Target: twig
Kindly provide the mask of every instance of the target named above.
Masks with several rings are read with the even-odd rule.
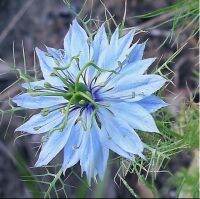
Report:
[[[8,34],[15,26],[16,24],[25,13],[31,5],[32,4],[34,0],[30,0],[28,1],[24,4],[24,5],[17,13],[12,19],[5,29],[1,32],[0,37],[0,44],[1,44]]]
[[[164,14],[159,16],[147,21],[148,22],[141,23],[138,27],[141,29],[145,29],[153,26],[158,24],[159,23],[164,21],[168,19],[173,16],[174,13],[166,13],[168,14]]]

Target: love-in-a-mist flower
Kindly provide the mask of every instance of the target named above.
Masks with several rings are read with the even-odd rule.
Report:
[[[36,167],[47,165],[57,154],[63,150],[64,158],[63,156],[62,171],[63,171],[79,162],[83,173],[85,172],[89,182],[93,179],[99,178],[102,179],[105,171],[110,150],[129,160],[134,161],[134,156],[138,156],[143,157],[144,145],[134,129],[149,132],[159,132],[151,114],[167,104],[153,94],[164,85],[165,79],[159,75],[151,74],[150,75],[144,74],[148,67],[154,62],[155,58],[142,59],[145,43],[132,45],[134,30],[120,38],[118,27],[109,40],[105,31],[104,24],[100,27],[93,39],[89,37],[82,27],[74,20],[67,34],[64,39],[64,49],[60,50],[47,47],[47,53],[37,49],[36,50],[44,80],[21,84],[28,92],[13,97],[13,101],[19,106],[30,109],[41,109],[40,113],[34,115],[25,123],[15,130],[26,132],[32,134],[43,134],[42,147]]]

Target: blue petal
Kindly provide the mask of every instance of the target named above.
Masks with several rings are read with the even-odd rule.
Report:
[[[24,83],[22,83],[21,86],[26,89],[30,89],[34,90],[34,89],[39,87],[40,88],[44,88],[44,83],[47,81],[43,80],[39,80],[39,81]]]
[[[38,48],[34,49],[36,50],[37,55],[39,59],[41,69],[43,73],[43,75],[45,79],[48,79],[50,75],[53,71],[53,68],[57,66],[53,59],[53,58],[50,57],[45,54],[45,52],[44,52]]]
[[[71,42],[72,38],[72,27],[70,24],[70,27],[64,39],[64,47],[65,53],[67,56],[71,56],[71,44],[72,40]]]
[[[48,54],[54,58],[56,60],[60,67],[66,67],[69,63],[70,60],[68,56],[64,55],[64,53],[60,52],[62,51],[57,49],[51,48],[46,46]]]
[[[118,65],[117,66],[117,61],[116,50],[114,49],[110,46],[108,46],[103,52],[100,56],[98,61],[97,64],[100,68],[104,68],[110,70],[111,70],[117,67]]]
[[[93,59],[96,64],[98,60],[100,55],[108,46],[108,40],[105,30],[104,23],[99,29],[96,34],[92,43],[93,51],[94,49],[93,58]]]
[[[118,60],[118,61],[123,62],[128,54],[130,53],[130,46],[132,42],[135,31],[133,30],[131,31],[127,34],[123,36],[123,37],[119,39],[118,50],[117,54]]]
[[[109,69],[114,69],[118,67],[118,61],[123,62],[128,54],[129,54],[131,48],[130,47],[131,43],[133,39],[134,34],[134,30],[130,32],[121,38],[119,40],[119,29],[117,28],[113,34],[111,38],[110,45],[108,46],[107,47],[99,57],[98,63],[97,61],[98,66]]]
[[[134,155],[130,153],[127,152],[116,143],[114,142],[113,141],[108,135],[106,130],[104,126],[103,126],[100,131],[100,135],[101,139],[105,146],[106,147],[111,150],[118,154],[119,155],[130,160],[133,160],[134,159]]]
[[[113,38],[113,40],[112,44],[109,45],[103,52],[99,57],[98,63],[96,64],[102,68],[104,68],[110,70],[114,70],[119,67],[119,62],[123,62],[128,54],[129,54],[130,49],[134,48],[133,47],[132,45],[129,49],[129,47],[131,44],[132,39],[133,37],[133,33],[132,31],[128,34],[121,38],[122,40],[118,39],[120,40],[115,41],[114,38],[118,38],[118,29],[116,29],[115,34],[111,39],[111,42]],[[99,75],[96,81],[96,85],[98,85],[105,82],[108,78],[110,75],[110,73],[106,72],[104,72]]]
[[[42,149],[39,155],[39,158],[35,165],[36,167],[40,167],[41,166],[46,165],[62,150],[67,142],[72,128],[78,116],[77,111],[75,111],[70,114],[70,119],[69,117],[67,125],[65,128],[62,132],[57,130],[51,134],[48,140],[42,147]]]
[[[76,19],[75,19],[72,24],[67,34],[64,39],[64,47],[66,55],[70,57],[77,56],[79,55],[80,60],[79,62],[81,67],[89,61],[89,52],[88,37],[85,31],[78,23]]]
[[[136,61],[129,64],[123,66],[120,71],[118,75],[116,75],[110,80],[109,84],[116,85],[114,84],[122,78],[127,76],[131,74],[134,75],[141,75],[145,73],[145,72],[148,68],[155,60],[155,58],[148,58],[150,59],[145,59]]]
[[[134,62],[142,59],[146,43],[145,41],[144,43],[140,44],[138,44],[133,48],[128,57],[127,62],[128,63]]]
[[[34,97],[27,93],[23,93],[25,94],[17,95],[11,100],[19,106],[26,108],[32,109],[45,108],[53,106],[64,103],[67,103],[67,100],[62,97],[52,96],[36,96]]]
[[[82,170],[82,172],[84,172],[86,173],[89,184],[91,183],[91,178],[92,178],[96,179],[96,175],[98,175],[102,180],[105,171],[109,153],[109,149],[105,148],[103,144],[100,140],[99,133],[95,127],[93,126],[91,130],[92,131],[84,132],[84,136],[83,141],[81,148],[81,155],[80,162]]]
[[[124,76],[129,74],[140,75],[144,74],[145,72],[148,68],[155,60],[157,58],[147,58],[149,59],[145,59],[136,61],[124,66],[123,67],[120,72],[120,78]]]
[[[48,82],[56,86],[64,86],[63,82],[60,79],[56,77],[52,77],[51,75],[54,70],[54,67],[58,67],[58,66],[55,61],[52,57],[46,55],[46,53],[42,51],[38,48],[36,48],[36,52],[39,59],[40,65],[43,75],[44,79]]]
[[[158,97],[154,95],[152,95],[147,97],[139,101],[137,101],[137,103],[149,112],[152,113],[163,107],[168,106],[169,105]]]
[[[75,166],[74,165],[79,161],[80,157],[80,151],[81,147],[82,139],[84,132],[80,130],[80,128],[77,124],[76,127],[75,125],[71,131],[70,135],[66,144],[64,148],[64,159],[62,167],[64,173],[69,167]]]
[[[111,70],[111,69],[115,69],[119,66],[119,62],[123,62],[128,54],[129,54],[130,50],[133,47],[130,47],[134,35],[134,31],[131,31],[127,34],[126,35],[119,39],[119,30],[117,27],[111,38],[110,45],[108,45],[105,49],[99,56],[99,58],[96,64],[102,68],[103,68]],[[96,85],[100,84],[106,81],[107,79],[110,75],[110,73],[101,73],[98,77],[96,81]]]
[[[144,131],[151,132],[159,132],[159,130],[158,130],[154,120],[153,118],[147,110],[146,110],[136,102],[132,103],[126,103],[122,102],[120,103],[116,103],[112,102],[109,108],[113,113],[114,113],[117,118],[120,118],[129,124],[132,128]]]
[[[107,110],[102,108],[100,111],[101,115],[98,116],[100,116],[100,120],[105,128],[106,130],[106,132],[104,132],[104,136],[107,136],[108,138],[122,149],[127,152],[131,154],[137,155],[141,155],[143,150],[143,144],[140,139],[136,132],[128,125],[127,125],[125,121],[116,116],[115,116]]]
[[[58,50],[54,48],[48,47],[46,45],[47,51],[48,53],[57,60],[60,61],[62,61],[63,56],[60,50]]]
[[[99,60],[99,59],[104,52],[106,48],[107,49],[109,45],[108,40],[105,29],[104,24],[102,24],[102,25],[97,32],[91,45],[91,50],[93,50],[92,56],[92,60],[97,64]],[[91,67],[87,69],[87,71],[88,83],[92,82],[91,81],[97,73],[96,69],[93,67]]]
[[[119,33],[119,27],[117,27],[111,37],[110,42],[110,46],[115,47],[115,48],[118,47]]]
[[[97,64],[99,67],[109,69],[113,69],[117,67],[117,60],[118,56],[117,58],[118,44],[119,34],[119,30],[117,27],[111,38],[110,43],[110,44],[103,52],[99,57]]]
[[[91,129],[92,124],[93,110],[92,106],[89,105],[85,110],[84,109],[81,115],[81,125],[83,125],[86,130]]]
[[[15,130],[16,131],[21,131],[26,132],[32,134],[38,134],[46,132],[50,130],[51,130],[62,122],[64,115],[59,111],[54,111],[45,116],[44,116],[40,113],[33,116],[26,122]],[[38,126],[39,128],[39,129],[37,128]]]
[[[139,75],[135,76],[131,74],[124,77],[123,77],[118,81],[116,81],[114,85],[111,80],[110,84],[108,83],[102,90],[101,88],[101,92],[105,92],[100,95],[106,99],[119,99],[131,102],[137,101],[142,99],[150,95],[155,92],[163,86],[166,81],[164,78],[158,75]],[[114,88],[111,90],[108,89]],[[109,91],[106,92],[106,90],[109,90]]]

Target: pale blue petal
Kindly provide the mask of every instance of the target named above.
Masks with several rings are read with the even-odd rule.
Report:
[[[59,67],[65,67],[69,64],[70,58],[65,54],[64,56],[64,52],[63,52],[59,49],[60,50],[52,48],[46,46],[48,54],[54,58],[56,60]]]
[[[114,113],[117,118],[120,118],[129,124],[132,128],[144,131],[151,132],[159,132],[159,130],[158,130],[154,120],[153,118],[147,110],[146,110],[136,102],[132,103],[126,103],[122,102],[120,103],[116,103],[112,102],[109,108],[113,113]]]
[[[63,55],[61,51],[54,48],[48,47],[46,45],[47,51],[53,58],[54,58],[59,61],[62,61],[63,57]]]
[[[107,36],[104,25],[103,23],[102,25],[98,30],[95,36],[93,41],[92,41],[90,50],[92,50],[93,51],[91,59],[92,60],[97,64],[102,54],[104,54],[105,48],[106,50],[109,46],[109,44]],[[87,69],[88,81],[89,84],[91,81],[97,73],[96,69],[93,67],[91,67]]]
[[[144,146],[136,132],[128,125],[127,125],[125,121],[118,117],[114,115],[110,112],[107,110],[102,108],[100,111],[101,115],[99,113],[100,120],[104,126],[106,130],[106,131],[104,134],[104,136],[108,136],[110,140],[116,144],[125,151],[132,154],[136,155],[140,155],[142,153]]]
[[[25,94],[17,95],[11,100],[19,106],[26,108],[32,109],[45,108],[53,106],[64,103],[67,103],[67,100],[60,96],[34,96],[34,97],[27,93],[23,93]]]
[[[70,135],[66,144],[64,148],[64,158],[62,168],[64,173],[69,167],[75,166],[74,165],[79,161],[80,157],[80,151],[81,147],[82,139],[84,132],[80,129],[81,128],[77,125],[72,128]]]
[[[142,59],[143,56],[146,43],[145,41],[144,43],[140,44],[138,44],[133,48],[128,57],[127,62],[128,63],[134,62]]]
[[[72,35],[72,25],[70,25],[70,27],[64,39],[64,45],[65,55],[70,56],[71,56],[71,49]]]
[[[102,93],[100,95],[106,99],[119,99],[131,102],[137,101],[142,99],[150,95],[155,92],[163,86],[166,81],[164,78],[158,75],[139,75],[135,76],[131,74],[122,78],[114,84],[109,84],[104,87],[101,91]],[[105,92],[106,89],[110,90],[108,89],[113,88],[112,90]]]
[[[131,62],[131,63],[124,66],[123,67],[120,72],[120,78],[126,75],[131,74],[136,75],[140,75],[144,74],[149,67],[155,60],[157,58],[149,58],[147,59],[140,60],[133,62]]]
[[[106,166],[108,157],[109,151],[103,144],[100,140],[99,133],[95,127],[93,126],[90,132],[85,132],[82,145],[81,148],[82,148],[81,153],[80,163],[82,171],[86,173],[89,184],[91,183],[91,179],[96,177],[97,174],[100,178],[102,178],[105,171]]]
[[[123,36],[123,37],[119,39],[118,47],[117,58],[118,56],[118,61],[123,62],[129,53],[130,49],[129,49],[132,42],[135,31],[133,30],[131,31],[127,34]]]
[[[111,37],[110,42],[110,46],[114,47],[114,48],[118,47],[119,33],[119,27],[117,27]]]
[[[37,55],[39,59],[40,65],[43,75],[43,77],[47,80],[50,78],[50,74],[53,72],[53,68],[56,67],[57,67],[57,66],[53,58],[49,56],[47,56],[45,52],[44,52],[38,48],[34,49],[36,50]]]
[[[72,128],[78,116],[78,111],[71,112],[67,123],[67,125],[63,131],[59,131],[57,130],[51,134],[48,140],[42,147],[42,149],[39,155],[39,158],[35,165],[36,167],[40,167],[41,166],[46,165],[62,150],[67,142]]]
[[[148,68],[155,60],[155,58],[148,58],[150,59],[145,59],[136,61],[125,65],[122,67],[119,73],[120,74],[118,74],[114,76],[113,77],[110,81],[109,84],[115,85],[116,82],[120,80],[120,79],[125,77],[131,74],[132,75],[141,75],[145,73],[145,72]]]
[[[104,72],[100,73],[97,77],[96,82],[95,80],[95,85],[98,86],[104,85],[105,83],[108,79],[111,74],[110,72]]]
[[[113,69],[117,67],[117,58],[118,44],[119,34],[119,30],[117,27],[116,29],[112,36],[110,41],[110,45],[106,48],[105,49],[101,55],[99,57],[97,64],[100,68]]]
[[[51,75],[53,71],[54,73],[54,68],[58,66],[53,58],[49,56],[47,56],[47,54],[39,49],[40,48],[36,48],[36,52],[39,59],[40,66],[43,74],[44,79],[48,82],[56,86],[64,86],[63,82],[58,78],[56,77],[52,77]]]
[[[130,153],[127,152],[111,139],[110,138],[107,134],[106,132],[107,132],[104,126],[103,126],[100,132],[102,134],[100,134],[102,141],[107,148],[113,151],[119,155],[130,160],[134,159],[134,155]]]
[[[32,116],[29,120],[15,130],[16,131],[21,131],[26,132],[32,134],[38,134],[46,132],[50,130],[51,130],[62,122],[64,115],[59,111],[54,111],[45,116],[44,116],[40,113]]]
[[[79,54],[80,61],[79,59],[80,67],[81,67],[89,61],[89,52],[88,37],[85,31],[78,23],[76,19],[75,19],[72,24],[67,34],[64,39],[64,47],[66,55],[68,55],[69,57],[78,56]]]
[[[44,88],[44,83],[47,81],[43,80],[39,80],[39,81],[32,82],[22,83],[21,86],[26,89],[32,89],[33,90],[37,88]]]
[[[105,147],[105,146],[101,139],[100,138],[99,131],[97,131],[97,125],[94,129],[93,133],[91,135],[91,142],[93,145],[93,149],[94,153],[97,153],[98,159],[98,161],[94,163],[97,165],[95,167],[97,171],[97,173],[100,179],[103,180],[103,178],[106,168],[109,155],[109,149]]]
[[[81,147],[80,158],[80,162],[82,173],[85,172],[88,179],[89,183],[91,182],[91,178],[94,177],[95,174],[93,173],[95,172],[94,163],[95,153],[94,155],[93,150],[89,149],[91,148],[90,140],[91,134],[91,132],[85,132],[83,139],[83,141]]]
[[[137,103],[149,112],[152,113],[163,107],[168,106],[169,105],[158,97],[154,95],[152,95],[147,97],[139,101],[137,101]]]
[[[109,45],[101,54],[97,63],[97,64],[100,68],[104,68],[110,70],[115,69],[113,68],[117,68],[118,65],[117,62],[116,50],[114,49]]]
[[[101,57],[100,55],[100,63],[99,61],[98,65],[104,66],[100,68],[105,68],[109,70],[115,70],[119,69],[120,66],[119,63],[123,62],[124,59],[128,53],[130,49],[131,49],[135,46],[132,46],[125,51],[124,52],[123,50],[124,54],[123,53],[119,56],[117,56],[109,46],[107,51],[106,53],[106,49],[102,55]],[[105,83],[107,81],[111,74],[110,72],[102,72],[98,77],[96,81],[96,85],[100,85]],[[113,75],[113,77],[109,79],[110,83],[111,84],[115,84],[115,81],[122,77],[121,73],[118,75]],[[105,66],[104,64],[105,61]],[[107,55],[107,59],[106,57]],[[126,67],[125,65],[124,67]],[[142,68],[141,69],[142,71]]]
[[[117,27],[111,38],[110,45],[104,48],[106,49],[99,55],[99,59],[98,60],[97,65],[103,68],[111,70],[116,69],[118,66],[119,68],[119,62],[123,62],[128,54],[129,54],[130,50],[133,47],[130,47],[134,35],[134,31],[131,31],[127,34],[121,38],[119,40],[119,30]],[[101,75],[97,77],[96,85],[100,84],[106,81],[107,79],[110,75],[110,73],[101,73]]]
[[[86,130],[87,128],[87,130],[91,128],[92,124],[93,110],[91,106],[89,106],[84,110],[83,111],[81,115],[81,121],[80,121],[82,125],[83,125]]]
[[[118,67],[118,61],[123,62],[130,51],[130,46],[134,35],[134,31],[131,31],[127,34],[121,38],[119,40],[119,30],[117,27],[111,38],[109,46],[105,47],[105,50],[101,54],[99,57],[97,64],[99,66],[108,69],[114,69]]]
[[[99,29],[96,34],[92,43],[93,51],[94,51],[93,55],[93,59],[96,64],[98,60],[101,53],[107,48],[109,43],[108,44],[108,39],[106,34],[104,24],[99,28]]]

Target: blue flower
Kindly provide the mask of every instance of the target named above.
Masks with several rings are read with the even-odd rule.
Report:
[[[139,130],[149,132],[158,132],[155,122],[151,114],[162,107],[166,106],[166,103],[152,93],[155,92],[163,86],[166,80],[161,76],[153,74],[148,75],[144,74],[148,67],[154,62],[155,58],[142,59],[145,46],[145,43],[132,45],[134,30],[120,38],[118,27],[109,41],[103,24],[99,29],[92,40],[80,25],[74,20],[67,34],[64,39],[64,50],[59,50],[47,47],[47,52],[43,52],[37,48],[36,50],[43,76],[43,80],[21,84],[28,92],[13,97],[13,101],[19,106],[30,109],[41,109],[40,113],[34,115],[25,123],[15,130],[35,134],[43,134],[42,147],[36,167],[46,165],[63,149],[64,155],[62,166],[63,173],[68,168],[80,161],[82,172],[86,174],[89,182],[94,178],[103,178],[109,154],[109,149],[123,157],[133,161],[136,155],[143,158],[143,154],[144,145],[135,130]]]

